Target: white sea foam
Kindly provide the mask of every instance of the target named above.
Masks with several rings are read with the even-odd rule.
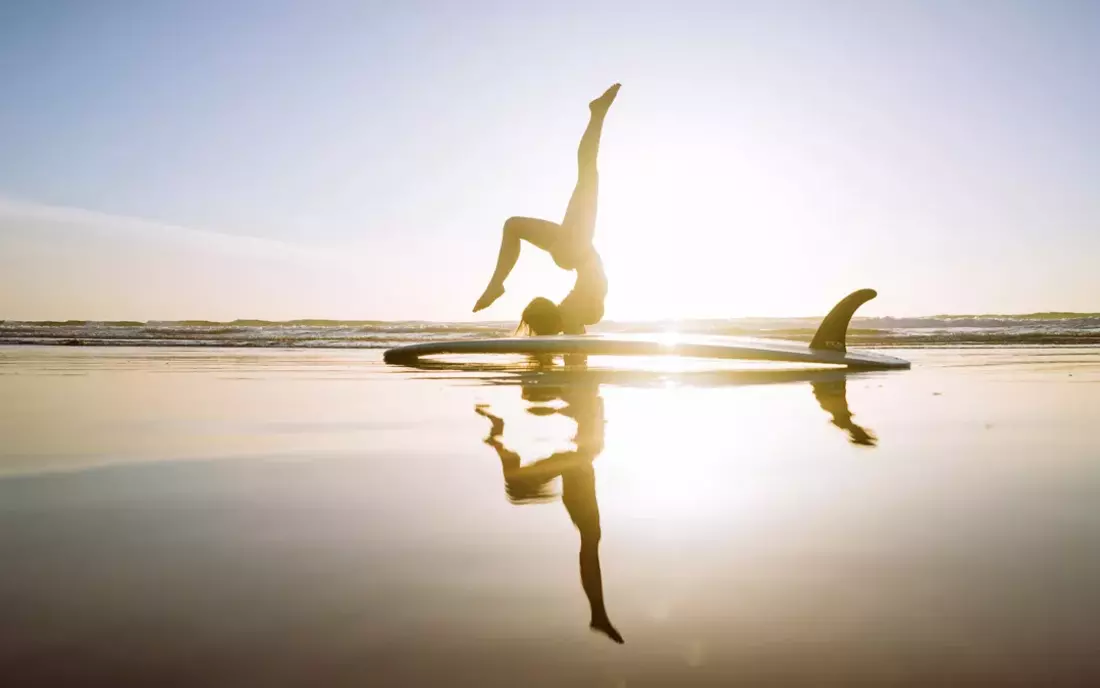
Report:
[[[515,323],[444,323],[413,321],[389,322],[308,320],[287,322],[239,321],[226,323],[199,321],[101,322],[93,321],[45,322],[0,321],[0,344],[56,344],[63,345],[382,348],[405,343],[445,339],[507,336],[513,332]],[[1100,314],[1037,314],[1021,316],[1006,315],[856,318],[849,329],[849,341],[866,346],[924,346],[978,344],[995,345],[1100,344]],[[603,323],[592,330],[606,332],[681,332],[809,340],[820,319],[810,318],[746,318],[742,319]]]

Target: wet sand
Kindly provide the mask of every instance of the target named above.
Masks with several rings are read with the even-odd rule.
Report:
[[[531,374],[520,367],[411,370],[382,366],[379,352],[56,348],[0,348],[0,685],[312,686],[983,685],[1089,685],[1100,675],[1100,432],[1100,349],[933,349],[889,352],[914,361],[914,370],[848,375],[829,371],[687,370],[641,373],[607,360],[585,374]],[[589,627],[592,620],[621,634],[624,645]]]

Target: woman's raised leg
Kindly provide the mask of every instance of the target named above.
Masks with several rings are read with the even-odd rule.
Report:
[[[598,173],[597,160],[603,125],[606,115],[620,88],[620,84],[614,84],[598,98],[590,102],[590,119],[586,129],[582,136],[577,150],[578,178],[562,224],[570,234],[570,241],[575,242],[575,249],[582,249],[591,244],[594,233],[598,202]]]

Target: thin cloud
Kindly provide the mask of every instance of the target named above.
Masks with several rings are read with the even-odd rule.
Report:
[[[252,255],[262,254],[274,257],[299,257],[341,259],[341,255],[332,249],[290,243],[274,239],[228,233],[164,223],[137,217],[107,213],[80,208],[50,205],[14,199],[0,196],[0,238],[46,230],[63,230],[78,238],[81,232],[99,236],[198,246],[215,250]]]
[[[235,235],[74,208],[0,199],[0,319],[133,319],[146,320],[192,318],[218,319],[371,316],[368,296],[380,294],[376,267],[385,257],[330,247],[303,246],[272,239]]]

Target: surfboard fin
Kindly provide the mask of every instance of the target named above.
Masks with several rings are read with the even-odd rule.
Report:
[[[853,314],[861,305],[877,296],[877,292],[872,289],[860,289],[850,294],[836,304],[821,323],[810,344],[810,349],[824,349],[842,352],[846,352],[846,332]]]

